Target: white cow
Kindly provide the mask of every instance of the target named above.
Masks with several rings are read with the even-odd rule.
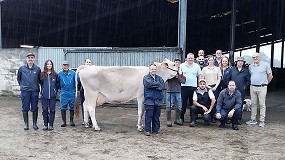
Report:
[[[144,98],[143,91],[144,93],[143,79],[144,75],[149,74],[149,67],[122,66],[87,66],[83,65],[77,68],[77,74],[79,74],[80,79],[84,89],[85,100],[83,105],[86,112],[84,114],[84,122],[88,124],[88,113],[90,114],[93,126],[96,130],[101,130],[97,123],[95,115],[95,107],[101,105],[106,102],[111,103],[122,103],[127,102],[136,98],[138,103],[138,117],[137,130],[142,132],[143,128],[142,117],[144,113],[144,107],[143,102]],[[171,60],[166,59],[161,63],[155,63],[157,67],[157,74],[161,76],[165,81],[169,79],[174,77],[177,73],[178,68],[174,64]]]

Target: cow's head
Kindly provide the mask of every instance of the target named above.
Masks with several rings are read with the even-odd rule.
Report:
[[[178,67],[174,65],[176,64],[168,59],[164,59],[162,63],[155,63],[155,64],[157,67],[157,75],[161,76],[162,77],[164,81],[168,81],[167,80],[172,78],[176,76],[178,72]]]

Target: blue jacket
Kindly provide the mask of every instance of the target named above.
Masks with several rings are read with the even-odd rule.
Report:
[[[58,73],[57,78],[57,80],[59,85],[58,89],[60,89],[60,94],[63,95],[75,95],[75,94],[76,88],[75,90],[76,85],[75,83],[76,77],[75,79],[76,74],[75,71],[71,70],[67,70],[69,71],[66,73],[62,70]]]
[[[33,66],[30,68],[29,69],[27,64],[25,65],[24,65],[19,68],[17,76],[17,80],[20,86],[20,90],[23,91],[34,91],[39,92],[39,88],[40,78],[41,69],[37,66],[34,63]]]
[[[229,67],[224,70],[224,72],[221,68],[222,76],[222,78],[220,84],[219,85],[222,90],[226,88],[227,88],[228,83],[230,80],[231,72],[231,68]]]
[[[57,74],[55,78],[53,78],[51,74],[49,74],[42,80],[41,81],[41,93],[42,97],[44,97],[46,99],[50,99],[56,97],[57,93],[57,88],[58,86],[57,81],[58,83],[57,78]]]
[[[242,68],[240,72],[237,68],[238,67],[233,67],[231,68],[231,72],[230,79],[234,81],[235,81],[237,88],[240,92],[244,94],[246,88],[247,89],[249,87],[250,83],[250,74],[248,69],[246,68]]]
[[[236,89],[232,95],[229,94],[229,90],[227,88],[220,92],[217,102],[216,109],[217,113],[220,113],[221,109],[228,110],[232,110],[234,108],[236,110],[242,107],[241,93],[237,90]]]
[[[155,80],[150,74],[146,74],[143,79],[144,89],[144,104],[147,105],[162,105],[163,95],[163,89],[165,89],[165,84],[163,80],[160,76],[156,75],[155,76]]]

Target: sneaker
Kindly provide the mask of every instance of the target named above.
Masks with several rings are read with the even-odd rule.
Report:
[[[146,137],[147,136],[150,136],[150,132],[145,132]]]
[[[195,122],[191,122],[190,125],[190,127],[195,127],[196,125],[196,123]]]
[[[265,122],[264,121],[260,121],[259,126],[260,127],[264,128],[265,124]]]
[[[250,120],[245,123],[248,125],[256,125],[257,123],[257,121],[255,120]]]

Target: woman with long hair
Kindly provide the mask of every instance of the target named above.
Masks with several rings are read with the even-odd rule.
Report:
[[[41,73],[40,79],[41,81],[41,92],[42,108],[42,112],[44,124],[43,130],[53,130],[53,127],[55,116],[56,97],[57,93],[57,74],[54,69],[54,65],[52,61],[51,60],[47,60],[44,64],[44,68],[42,72]]]
[[[229,61],[229,58],[225,56],[223,57],[222,57],[221,61],[221,65],[222,77],[219,89],[221,90],[219,91],[221,91],[226,88],[227,88],[228,83],[230,79],[231,73],[231,69]]]

